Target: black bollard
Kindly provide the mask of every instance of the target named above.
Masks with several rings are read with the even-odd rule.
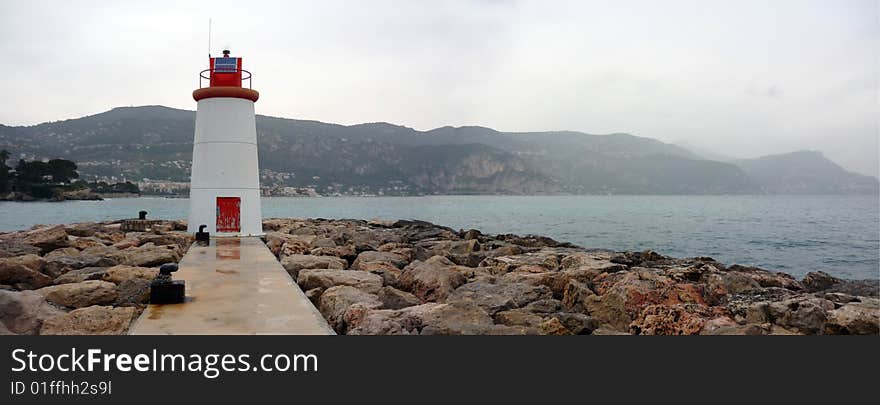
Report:
[[[207,233],[204,229],[208,226],[203,224],[201,225],[200,225],[198,230],[195,235],[195,240],[200,243],[205,244],[209,243],[210,236],[208,231]]]
[[[173,263],[169,263],[161,266],[159,275],[152,281],[150,291],[150,304],[170,304],[183,303],[185,298],[185,281],[172,279],[172,273],[178,271],[178,265]]]
[[[140,210],[142,211],[139,211],[139,219],[141,220],[145,220],[148,212],[144,210]]]

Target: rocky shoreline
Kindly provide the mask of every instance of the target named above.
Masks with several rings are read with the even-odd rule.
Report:
[[[663,256],[655,252],[616,252],[586,249],[541,236],[485,235],[476,230],[457,230],[420,221],[379,221],[304,219],[266,219],[266,244],[338,334],[358,335],[407,334],[515,334],[564,335],[575,334],[704,335],[833,334],[880,334],[880,282],[876,280],[841,280],[821,272],[810,272],[803,280],[757,268],[722,264],[706,257],[682,259]],[[193,241],[183,221],[158,221],[148,232],[123,232],[120,221],[34,227],[29,230],[0,234],[0,334],[124,334],[149,301],[149,285],[161,264],[179,261]]]

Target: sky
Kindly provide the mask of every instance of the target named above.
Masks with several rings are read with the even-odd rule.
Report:
[[[716,1],[712,0],[620,1],[402,1],[87,1],[0,0],[0,123],[7,125],[28,125],[95,114],[118,106],[159,105],[195,110],[191,92],[199,86],[198,72],[207,67],[209,17],[212,22],[212,54],[228,47],[254,75],[253,87],[262,93],[256,109],[259,114],[337,123],[389,122],[422,130],[445,126],[479,125],[505,131],[573,130],[596,134],[624,132],[676,143],[703,153],[734,158],[748,158],[807,149],[820,151],[849,170],[877,176],[880,147],[878,76],[880,69],[880,13],[877,0]]]

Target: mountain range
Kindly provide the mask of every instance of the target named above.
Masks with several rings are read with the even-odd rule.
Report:
[[[374,194],[397,195],[443,194],[877,194],[880,187],[876,178],[849,172],[814,150],[758,158],[727,161],[710,160],[679,146],[624,133],[594,135],[571,131],[514,133],[482,127],[443,127],[426,131],[385,123],[370,123],[347,126],[314,121],[258,116],[256,121],[262,184],[266,187],[299,187],[315,189],[319,194]],[[29,126],[0,126],[0,149],[10,150],[11,156],[70,159],[78,163],[81,177],[88,180],[105,179],[188,181],[195,112],[159,106],[120,107],[96,115]]]

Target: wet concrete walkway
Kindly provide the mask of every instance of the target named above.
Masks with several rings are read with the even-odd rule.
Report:
[[[141,335],[230,334],[303,334],[326,335],[334,333],[320,314],[265,245],[259,238],[221,238],[212,239],[209,246],[192,245],[179,264],[179,270],[173,274],[175,280],[186,280],[186,302],[182,304],[164,305],[149,305],[130,330],[131,334]]]

